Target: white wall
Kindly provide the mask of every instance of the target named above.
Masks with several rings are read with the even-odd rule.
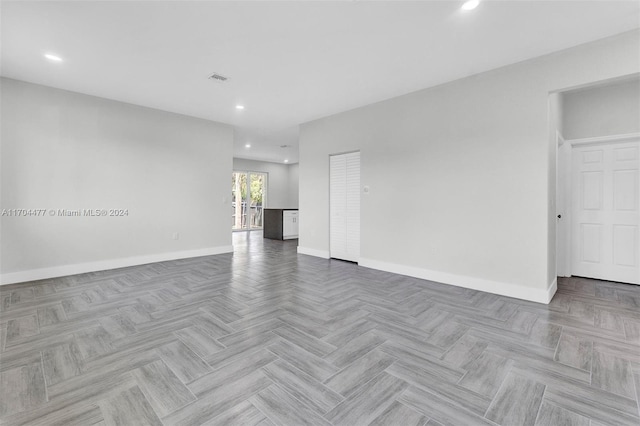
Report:
[[[297,164],[293,165],[236,158],[233,158],[233,169],[236,171],[251,171],[268,173],[268,190],[266,207],[271,208],[298,208],[298,199],[292,197],[293,189],[293,185],[295,185],[295,191],[297,195],[297,173],[295,173],[295,180],[292,176],[290,169],[295,166],[297,172]]]
[[[3,78],[1,82],[2,95],[1,192],[1,209],[129,209],[127,217],[51,217],[1,217],[1,272],[4,283],[103,269],[164,259],[231,251],[231,233],[228,219],[232,157],[233,129],[226,125]],[[179,232],[179,240],[173,240],[173,232]]]
[[[289,165],[289,186],[288,184],[289,192],[288,198],[289,200],[289,204],[291,208],[298,208],[299,204],[299,163]]]
[[[640,132],[640,78],[635,78],[611,84],[572,91],[563,94],[564,101],[563,110],[563,134],[566,139],[575,139],[635,133]]]
[[[549,253],[555,246],[555,141],[549,141],[549,92],[639,72],[640,32],[636,31],[599,41],[307,123],[300,126],[300,252],[327,256],[329,248],[328,183],[329,154],[360,150],[362,161],[362,185],[370,185],[370,195],[362,195],[361,246],[361,265],[382,269],[546,303],[554,292],[555,260]]]

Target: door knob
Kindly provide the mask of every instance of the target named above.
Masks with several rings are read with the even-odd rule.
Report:
[[[561,217],[561,214],[558,214],[557,217],[559,219],[561,219],[562,215]]]

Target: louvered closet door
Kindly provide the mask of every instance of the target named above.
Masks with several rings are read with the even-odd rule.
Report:
[[[357,262],[360,254],[360,152],[330,156],[330,255],[334,258]]]

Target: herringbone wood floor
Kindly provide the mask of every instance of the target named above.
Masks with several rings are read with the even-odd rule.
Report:
[[[582,279],[560,279],[559,291],[549,306],[542,305],[362,268],[352,264],[296,255],[296,243],[263,240],[260,234],[234,234],[236,254],[175,261],[1,287],[0,340],[0,420],[2,424],[83,425],[302,424],[475,425],[640,425],[638,402],[640,383],[640,287]]]

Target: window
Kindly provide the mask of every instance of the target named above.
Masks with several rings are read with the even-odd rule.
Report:
[[[240,171],[234,171],[232,177],[232,230],[245,230],[262,229],[263,225],[263,210],[266,204],[267,186],[267,173]]]

